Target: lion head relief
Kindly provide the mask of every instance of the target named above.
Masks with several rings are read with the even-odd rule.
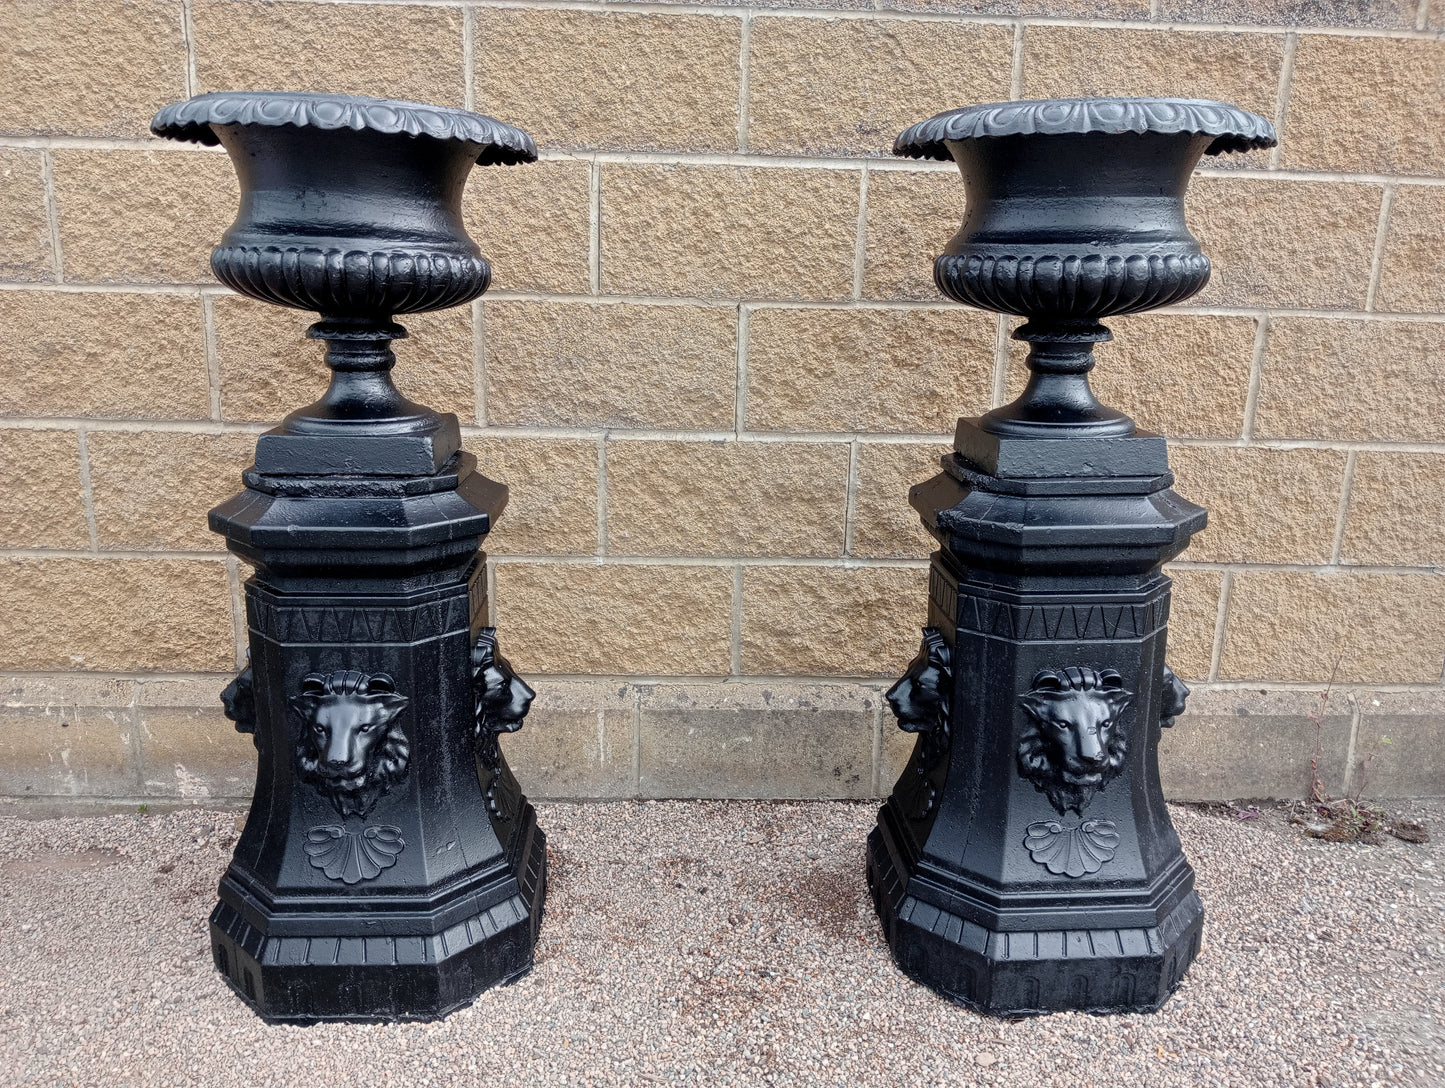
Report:
[[[1163,693],[1161,703],[1160,728],[1170,728],[1174,726],[1176,718],[1184,713],[1187,707],[1187,702],[1191,689],[1181,681],[1167,664],[1163,668]]]
[[[902,678],[887,691],[885,696],[902,730],[921,735],[911,761],[912,771],[911,786],[901,779],[897,789],[912,795],[910,800],[902,802],[912,818],[923,819],[933,810],[941,787],[935,772],[946,762],[951,746],[950,720],[952,685],[952,649],[938,628],[924,627],[919,651]]]
[[[1019,740],[1018,763],[1020,773],[1047,797],[1061,815],[1070,810],[1081,814],[1097,792],[1121,771],[1126,757],[1127,737],[1118,719],[1133,697],[1117,670],[1074,667],[1039,672],[1033,679],[1031,689],[1019,698],[1028,720]]]
[[[472,649],[472,677],[475,706],[474,740],[478,759],[488,772],[485,790],[485,799],[489,811],[501,820],[510,819],[499,799],[503,762],[498,739],[499,734],[515,732],[521,728],[535,696],[534,691],[513,670],[507,659],[500,653],[495,628],[485,627],[480,629]]]
[[[408,698],[397,693],[390,675],[344,670],[327,674],[313,673],[302,679],[301,692],[288,700],[304,723],[296,746],[299,777],[316,788],[342,816],[366,816],[379,799],[406,776],[409,760],[409,743],[396,718],[408,704]]]
[[[472,650],[472,668],[474,696],[476,700],[476,735],[479,741],[484,733],[515,732],[521,728],[535,695],[534,691],[514,672],[509,662],[499,651],[495,627],[485,627],[480,630]]]
[[[937,628],[925,627],[919,652],[902,678],[885,693],[885,698],[898,720],[899,728],[907,732],[926,733],[947,722],[950,714],[951,648]]]

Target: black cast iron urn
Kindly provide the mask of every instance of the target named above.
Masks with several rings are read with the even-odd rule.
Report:
[[[251,664],[221,696],[238,729],[254,734],[259,760],[255,797],[210,921],[216,968],[261,1016],[279,1021],[424,1019],[438,1017],[530,969],[544,905],[545,840],[497,745],[496,734],[520,728],[533,693],[509,668],[487,619],[485,564],[478,546],[506,504],[507,488],[482,476],[460,445],[458,420],[406,400],[391,382],[391,341],[407,336],[393,316],[462,305],[486,291],[491,270],[461,223],[460,199],[472,165],[531,163],[537,151],[526,133],[486,117],[454,109],[349,96],[250,92],[208,94],[161,109],[151,124],[156,135],[225,147],[240,179],[241,211],[211,257],[217,279],[245,296],[321,313],[307,335],[324,341],[332,380],[324,396],[260,437],[243,491],[211,512],[210,525],[254,571],[245,586]]]
[[[1184,222],[1184,192],[1200,156],[1273,146],[1270,122],[1222,103],[1171,99],[1076,99],[990,104],[943,113],[900,134],[894,154],[957,162],[965,182],[966,214],[962,228],[935,262],[935,281],[954,300],[1027,318],[1013,336],[1030,344],[1028,384],[1018,399],[975,420],[961,420],[941,475],[912,489],[911,502],[941,546],[932,559],[928,624],[919,656],[887,697],[903,728],[920,738],[868,841],[867,878],[893,954],[903,971],[954,1001],[1000,1016],[1058,1011],[1149,1012],[1164,1003],[1199,950],[1204,910],[1162,798],[1156,758],[1161,727],[1172,725],[1189,692],[1165,663],[1171,580],[1160,571],[1205,526],[1205,512],[1173,492],[1164,441],[1098,401],[1088,387],[1094,344],[1111,338],[1101,319],[1182,302],[1205,286],[1211,266]]]

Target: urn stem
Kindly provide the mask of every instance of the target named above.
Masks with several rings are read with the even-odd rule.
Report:
[[[341,420],[379,420],[402,415],[410,415],[417,406],[408,401],[395,386],[390,373],[397,359],[389,345],[392,340],[406,338],[408,334],[403,326],[384,319],[354,318],[327,318],[308,327],[306,337],[326,341],[325,362],[332,372],[329,388],[319,402],[307,410],[308,414]]]
[[[1050,437],[1104,437],[1132,435],[1136,428],[1126,414],[1103,405],[1092,392],[1087,375],[1096,364],[1092,344],[1113,339],[1109,328],[1097,322],[1047,322],[1029,321],[1013,333],[1013,338],[1032,345],[1025,361],[1030,373],[1026,387],[1016,400],[984,415],[979,423],[983,430],[996,435]]]

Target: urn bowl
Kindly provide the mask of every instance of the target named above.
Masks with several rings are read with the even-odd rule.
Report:
[[[1184,222],[1184,192],[1200,156],[1273,146],[1276,137],[1268,120],[1219,102],[1178,99],[1093,99],[1027,101],[981,105],[943,113],[904,130],[893,145],[895,155],[956,161],[964,178],[967,205],[963,225],[934,263],[938,288],[956,301],[1051,323],[1094,323],[1102,318],[1174,304],[1197,293],[1208,281],[1211,266]]]
[[[536,147],[523,131],[477,113],[429,105],[342,95],[265,92],[227,92],[200,96],[163,108],[151,123],[155,135],[226,147],[242,188],[239,214],[211,256],[216,278],[244,295],[337,318],[386,316],[458,306],[484,293],[490,281],[490,266],[463,227],[461,193],[472,165],[534,162]]]

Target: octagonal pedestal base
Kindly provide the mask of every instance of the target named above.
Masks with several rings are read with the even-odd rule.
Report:
[[[1158,742],[1188,693],[1165,664],[1171,582],[1161,569],[1204,524],[1204,512],[1173,492],[1163,440],[1149,434],[1061,440],[999,436],[963,420],[941,475],[913,489],[913,502],[941,546],[931,562],[928,622],[919,656],[888,696],[902,727],[920,736],[869,839],[867,873],[876,908],[895,959],[905,973],[951,1000],[992,1015],[1019,1016],[1055,1011],[1146,1012],[1160,1008],[1197,954],[1203,926],[1203,908],[1163,797],[1158,770]]]
[[[315,911],[266,910],[228,875],[222,882],[221,899],[210,917],[211,946],[217,969],[240,998],[266,1021],[305,1024],[326,1020],[378,1022],[438,1019],[472,1002],[484,989],[514,981],[530,971],[544,904],[546,872],[545,839],[528,804],[516,840],[522,844],[518,858],[499,873],[429,912],[402,912],[384,901],[348,903],[344,912],[318,917]]]
[[[990,1015],[1011,1017],[1061,1011],[1082,1011],[1111,1014],[1153,1012],[1164,1004],[1199,951],[1203,925],[1203,903],[1192,889],[1152,927],[995,932],[907,893],[910,875],[899,870],[885,837],[886,819],[868,837],[867,882],[893,955],[903,973],[956,1003]]]

